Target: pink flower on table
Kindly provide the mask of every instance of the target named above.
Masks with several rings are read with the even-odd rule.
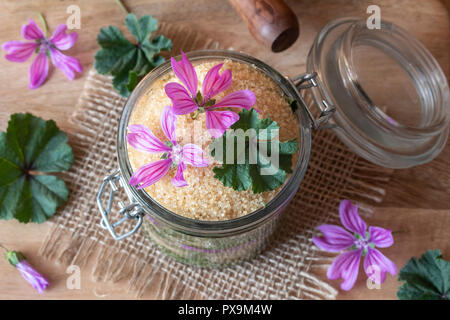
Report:
[[[44,291],[50,284],[48,280],[27,262],[24,256],[21,252],[11,251],[7,251],[5,255],[6,259],[19,271],[24,279],[31,284],[34,289],[39,293],[43,293]]]
[[[209,163],[204,157],[202,148],[194,144],[179,145],[176,140],[176,121],[177,119],[170,106],[166,106],[161,115],[161,127],[168,140],[166,143],[161,142],[146,126],[140,125],[131,125],[127,128],[131,131],[127,134],[127,142],[134,148],[141,151],[149,153],[162,153],[162,159],[148,164],[144,165],[135,171],[129,181],[130,185],[137,186],[138,189],[145,188],[153,184],[158,181],[168,172],[171,167],[176,167],[177,171],[172,181],[175,187],[182,187],[188,185],[184,178],[183,173],[187,165],[191,165],[195,167],[206,167]]]
[[[230,110],[217,110],[220,108],[241,108],[250,109],[255,103],[255,96],[253,92],[249,90],[243,90],[232,92],[217,102],[213,98],[213,97],[229,88],[232,83],[232,75],[230,70],[226,70],[220,75],[219,71],[224,64],[218,64],[209,70],[204,79],[201,92],[197,90],[198,84],[198,80],[196,72],[192,64],[182,51],[182,59],[178,62],[172,57],[171,62],[172,68],[175,74],[184,85],[173,82],[166,84],[165,91],[172,102],[175,115],[182,115],[194,112],[200,113],[205,112],[206,118],[206,126],[211,135],[215,138],[219,138],[227,129],[239,119],[239,114]]]
[[[37,271],[25,260],[19,262],[16,266],[17,269],[21,274],[26,281],[30,283],[35,290],[39,293],[43,293],[45,289],[49,286],[49,284],[48,280]]]
[[[360,258],[364,256],[364,269],[368,277],[376,283],[380,284],[384,282],[386,277],[386,271],[393,275],[397,274],[397,268],[395,264],[381,253],[376,247],[383,248],[390,247],[394,242],[391,231],[383,228],[371,226],[367,229],[366,223],[362,220],[358,213],[358,209],[357,205],[352,205],[349,200],[342,200],[339,207],[340,219],[343,225],[348,231],[341,227],[336,225],[321,225],[317,228],[323,233],[322,237],[313,237],[312,240],[316,246],[323,250],[330,252],[340,252],[348,249],[349,251],[343,253],[337,257],[329,268],[327,273],[327,277],[332,280],[342,278],[341,289],[345,290],[349,290],[354,286],[359,272]]]
[[[2,49],[8,52],[5,58],[13,62],[23,62],[27,60],[36,52],[37,54],[30,68],[29,75],[30,80],[29,89],[35,89],[42,85],[48,76],[49,66],[48,57],[51,60],[54,66],[62,70],[69,80],[73,80],[76,72],[81,73],[82,67],[78,59],[63,54],[59,51],[67,50],[73,46],[77,40],[78,34],[74,32],[67,34],[67,27],[64,23],[58,26],[51,37],[48,39],[34,21],[30,19],[28,24],[22,26],[22,35],[27,41],[10,41],[2,44]]]

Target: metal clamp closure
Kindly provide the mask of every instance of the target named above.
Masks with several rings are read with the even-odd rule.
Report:
[[[336,111],[336,109],[333,105],[329,105],[326,100],[322,100],[321,103],[317,104],[320,112],[319,116],[316,118],[309,109],[307,106],[306,110],[312,122],[312,127],[315,129],[327,129],[335,126],[328,123],[330,119]],[[312,73],[305,73],[298,76],[292,79],[292,81],[297,89],[298,91],[309,89],[318,86],[317,79],[317,71]]]
[[[102,228],[108,230],[115,240],[121,240],[135,233],[139,229],[142,224],[143,216],[143,211],[141,207],[138,203],[134,203],[126,204],[122,201],[116,201],[120,209],[118,213],[122,218],[112,223],[109,215],[113,207],[115,194],[123,188],[122,184],[123,182],[119,169],[110,175],[104,178],[97,196],[97,204],[101,213],[102,217],[100,224]],[[124,222],[129,220],[133,220],[137,221],[133,229],[119,236],[114,229]],[[111,187],[108,198],[106,208],[105,207],[102,198],[104,192],[107,186]]]

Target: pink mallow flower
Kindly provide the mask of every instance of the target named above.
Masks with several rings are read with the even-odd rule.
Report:
[[[76,72],[80,73],[82,69],[80,62],[76,58],[64,55],[60,51],[67,50],[73,46],[77,40],[78,35],[75,31],[69,34],[66,33],[67,27],[64,23],[58,26],[50,38],[46,38],[44,34],[31,18],[29,24],[22,26],[22,35],[27,41],[10,41],[3,44],[1,48],[9,53],[4,57],[11,62],[23,62],[27,60],[36,52],[37,54],[30,68],[29,75],[30,80],[29,89],[35,89],[42,85],[48,76],[49,66],[48,58],[50,58],[54,66],[62,70],[69,80],[73,80]]]
[[[213,97],[229,88],[232,83],[232,75],[230,70],[226,70],[220,75],[219,71],[224,64],[218,64],[209,70],[204,79],[201,92],[197,91],[198,83],[198,79],[195,69],[185,54],[182,52],[182,59],[178,63],[172,56],[171,61],[172,68],[175,74],[184,85],[173,82],[166,84],[165,91],[172,102],[175,115],[182,115],[194,112],[200,113],[205,112],[206,116],[206,126],[210,134],[215,138],[221,137],[226,130],[239,119],[239,114],[230,110],[217,110],[220,108],[241,108],[250,109],[255,103],[255,96],[253,92],[249,90],[242,90],[233,92],[227,95],[217,102],[213,98]]]
[[[44,291],[50,284],[48,280],[27,262],[24,256],[21,252],[11,251],[7,251],[5,256],[8,261],[19,271],[24,279],[31,284],[32,287],[39,293],[43,293]]]
[[[160,120],[162,129],[168,140],[166,143],[161,142],[151,131],[150,129],[143,125],[131,125],[127,128],[131,131],[127,134],[127,142],[134,148],[141,151],[149,153],[162,153],[162,159],[148,164],[144,165],[135,171],[129,181],[130,185],[137,186],[138,189],[145,188],[153,184],[159,180],[168,172],[170,168],[178,168],[172,183],[177,187],[182,187],[188,185],[184,178],[183,173],[187,164],[197,167],[206,167],[209,163],[203,156],[203,152],[202,148],[194,144],[179,145],[176,140],[176,121],[177,119],[170,106],[166,106],[162,112]]]
[[[323,250],[330,252],[338,252],[348,249],[348,251],[341,254],[336,258],[327,271],[327,277],[333,281],[342,277],[341,290],[349,290],[354,286],[359,272],[360,258],[364,256],[364,269],[368,277],[377,284],[384,283],[386,276],[386,271],[393,275],[397,274],[397,268],[395,264],[381,253],[376,247],[383,248],[390,247],[394,242],[391,231],[383,228],[370,226],[366,232],[366,224],[359,215],[357,205],[352,205],[349,200],[342,200],[339,209],[341,223],[349,232],[340,226],[334,225],[321,225],[317,228],[323,233],[322,237],[313,236],[312,240],[316,246]]]

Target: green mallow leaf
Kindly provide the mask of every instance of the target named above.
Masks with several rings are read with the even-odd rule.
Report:
[[[68,190],[62,180],[52,175],[47,175],[43,173],[66,171],[72,166],[74,159],[71,147],[67,143],[67,135],[58,128],[53,120],[46,121],[30,114],[12,114],[6,132],[0,132],[0,219],[7,220],[13,218],[25,223],[30,222],[42,223],[55,213],[57,207],[65,203],[68,197]]]
[[[412,257],[400,271],[398,280],[406,282],[398,289],[397,297],[402,300],[450,300],[450,262],[443,259],[440,250],[429,250],[419,259]]]
[[[149,38],[152,32],[156,31],[158,28],[158,21],[149,15],[143,16],[139,21],[134,14],[128,14],[125,20],[125,23],[129,30],[139,43],[143,42]]]
[[[133,71],[131,71],[130,73],[129,71],[128,83],[126,85],[127,90],[131,92],[137,84],[138,82],[138,76],[137,72]]]
[[[239,113],[240,119],[221,137],[214,140],[210,146],[211,150],[211,155],[222,164],[213,168],[214,177],[222,182],[224,186],[231,187],[235,190],[240,191],[251,189],[253,193],[259,193],[274,190],[282,185],[287,178],[287,174],[292,172],[292,157],[298,150],[298,143],[295,139],[290,141],[282,142],[278,141],[278,135],[279,125],[275,122],[268,118],[260,119],[257,111],[253,109],[249,110],[244,109]],[[275,146],[278,150],[272,150]]]
[[[128,14],[125,20],[125,23],[131,33],[136,39],[136,44],[129,41],[117,27],[113,26],[102,28],[98,34],[97,41],[101,48],[95,55],[95,68],[101,74],[109,74],[113,76],[113,86],[122,96],[127,97],[135,87],[141,78],[157,66],[163,63],[166,60],[160,55],[161,51],[170,51],[172,48],[172,41],[161,35],[156,36],[150,40],[151,33],[157,30],[158,26],[158,21],[149,15],[144,16],[139,19],[133,14]]]

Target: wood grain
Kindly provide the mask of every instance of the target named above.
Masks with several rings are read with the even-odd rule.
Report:
[[[299,24],[296,16],[291,9],[287,6],[283,0],[229,0],[231,4],[242,18],[251,33],[257,41],[269,48],[274,52],[280,52],[290,47],[297,39],[299,35]]]
[[[395,23],[406,29],[421,41],[430,51],[440,64],[448,78],[450,74],[450,36],[449,1],[427,0],[363,0],[359,1],[337,0],[291,0],[286,2],[296,14],[301,24],[302,33],[298,41],[287,50],[276,54],[254,41],[245,25],[226,0],[125,0],[127,7],[137,15],[152,14],[158,19],[194,29],[206,37],[218,40],[223,44],[248,53],[266,62],[289,77],[304,72],[307,53],[318,31],[331,19],[349,16],[366,16],[367,5],[380,5],[382,17]],[[396,242],[394,246],[383,251],[401,267],[411,256],[417,256],[427,249],[440,248],[446,259],[450,259],[450,188],[450,146],[447,146],[441,155],[431,163],[406,170],[396,170],[388,185],[386,197],[369,223],[393,229],[408,231],[395,236]],[[89,273],[82,273],[82,286],[80,290],[68,290],[65,285],[67,277],[64,267],[55,265],[38,257],[37,251],[51,224],[47,222],[41,225],[22,225],[14,221],[0,221],[0,243],[16,250],[22,250],[32,262],[51,279],[52,285],[44,295],[38,296],[7,262],[0,262],[0,298],[58,298],[62,299],[101,298],[129,299],[134,297],[125,291],[123,284],[104,284],[91,282]],[[72,4],[80,5],[82,22],[78,43],[66,53],[80,59],[86,71],[92,66],[94,53],[99,49],[95,39],[100,28],[111,24],[123,27],[124,14],[113,0],[76,0],[2,0],[0,4],[0,20],[2,24],[0,31],[0,43],[21,38],[20,25],[32,18],[37,20],[36,11],[43,11],[51,30],[67,20],[66,8]],[[5,130],[11,112],[29,112],[47,119],[54,119],[72,140],[77,129],[68,122],[82,88],[87,71],[72,82],[68,81],[59,70],[52,70],[49,79],[44,86],[36,90],[27,90],[29,62],[20,64],[10,62],[0,58],[0,129]],[[361,279],[350,293],[341,293],[339,298],[394,299],[398,284],[395,278],[389,276],[386,284],[379,290],[368,290]],[[144,298],[152,298],[151,291]]]

